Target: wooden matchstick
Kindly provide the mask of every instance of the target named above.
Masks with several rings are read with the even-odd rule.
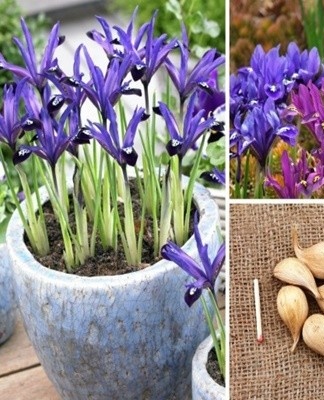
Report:
[[[254,282],[254,294],[255,306],[256,314],[257,334],[257,342],[261,344],[264,340],[264,339],[262,331],[261,312],[260,299],[259,280],[258,279],[254,279],[253,284]]]

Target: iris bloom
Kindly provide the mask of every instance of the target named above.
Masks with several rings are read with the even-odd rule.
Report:
[[[184,117],[183,130],[183,134],[180,133],[179,127],[173,114],[164,102],[159,102],[159,107],[153,109],[154,111],[162,116],[165,120],[166,126],[171,138],[166,147],[170,156],[178,155],[181,159],[186,154],[188,150],[194,146],[196,142],[207,129],[211,129],[216,122],[215,118],[212,116],[207,118],[206,120],[202,119],[205,112],[205,110],[201,110],[197,113],[195,113],[195,108],[196,94],[193,94],[189,100],[187,110]]]
[[[180,247],[170,241],[161,248],[161,254],[163,258],[174,262],[187,273],[195,279],[196,281],[187,285],[187,290],[185,294],[185,300],[189,307],[200,297],[203,289],[208,288],[214,293],[214,289],[215,283],[225,259],[225,245],[223,242],[217,249],[210,259],[208,245],[203,243],[198,227],[198,216],[196,212],[194,220],[194,235],[196,242],[201,263],[203,268],[199,265],[200,264],[184,252]]]
[[[286,57],[287,63],[286,80],[285,85],[292,83],[295,88],[297,83],[298,84],[302,83],[307,84],[310,80],[314,82],[319,81],[323,74],[321,70],[321,65],[322,67],[320,56],[318,51],[314,46],[310,51],[306,50],[300,51],[300,50],[295,42],[292,42],[288,45]]]
[[[263,102],[263,99],[259,91],[258,86],[258,78],[256,74],[251,67],[247,67],[239,70],[236,75],[232,74],[230,78],[230,114],[232,121],[238,113],[243,113],[251,109],[255,106]]]
[[[266,96],[274,100],[283,99],[286,93],[286,89],[284,83],[286,67],[286,61],[285,57],[279,55],[279,46],[273,48],[266,53],[260,44],[255,49],[251,59],[251,66],[253,70],[259,78],[259,92],[264,92]]]
[[[301,84],[298,89],[298,92],[292,92],[292,103],[285,112],[286,115],[300,115],[302,118],[302,123],[305,124],[312,133],[316,140],[318,144],[323,142],[324,131],[323,127],[324,117],[324,106],[322,98],[323,94],[323,90],[318,89],[314,84],[310,81],[307,86]]]
[[[104,149],[121,165],[127,164],[133,166],[136,164],[138,156],[134,148],[134,140],[138,125],[142,121],[147,117],[144,108],[136,108],[131,119],[128,123],[122,145],[120,142],[117,123],[117,116],[111,104],[107,103],[109,126],[108,131],[102,124],[89,122],[89,132],[92,137],[97,140]]]
[[[45,75],[58,89],[60,91],[63,102],[72,103],[72,102],[80,108],[85,100],[86,96],[82,86],[82,81],[83,73],[81,73],[80,66],[81,62],[80,57],[81,50],[83,47],[83,45],[79,45],[77,49],[74,56],[73,71],[73,76],[66,76],[57,64],[57,60],[54,60],[56,64],[45,73]]]
[[[201,109],[205,110],[204,118],[206,118],[211,114],[219,107],[225,104],[225,93],[219,89],[218,82],[218,74],[216,69],[210,73],[208,81],[206,82],[207,86],[203,89],[199,87],[198,92],[196,107],[196,113]]]
[[[69,105],[63,113],[58,122],[53,119],[46,108],[42,108],[40,112],[39,119],[36,117],[30,117],[24,122],[25,130],[29,126],[28,130],[36,130],[36,143],[34,146],[30,145],[22,145],[14,155],[13,160],[14,164],[20,163],[26,160],[31,154],[35,154],[48,162],[52,168],[54,168],[61,154],[67,149],[77,132],[71,132],[68,136],[65,130],[65,125],[69,116],[72,111],[72,105]]]
[[[104,35],[96,30],[93,30],[87,33],[88,37],[92,39],[102,47],[106,53],[109,60],[116,58],[123,58],[126,54],[125,50],[122,46],[119,40],[113,37],[112,29],[108,23],[105,19],[101,17],[97,17],[97,19],[103,29]],[[133,51],[138,52],[138,59],[141,59],[143,49],[140,49],[140,45],[144,35],[148,27],[148,23],[143,24],[139,29],[137,34],[135,36],[133,32],[134,25],[134,21],[137,15],[138,7],[136,7],[133,13],[129,24],[125,32],[120,28],[116,26],[113,27],[118,33],[125,34],[128,39],[130,44]],[[127,46],[127,47],[129,51],[129,47]]]
[[[57,64],[53,61],[53,57],[55,49],[64,42],[64,37],[59,35],[59,23],[56,23],[52,29],[49,36],[48,43],[39,66],[38,65],[36,58],[35,50],[30,32],[23,18],[22,17],[21,22],[22,29],[25,39],[26,45],[25,47],[17,37],[13,39],[14,42],[19,49],[25,64],[25,68],[11,64],[5,60],[1,53],[0,56],[0,67],[10,71],[16,76],[20,78],[28,78],[28,81],[38,88],[41,92],[46,84],[46,77],[44,74]]]
[[[132,54],[132,59],[133,67],[131,71],[132,72],[132,76],[135,81],[140,79],[147,86],[150,82],[153,76],[163,63],[171,50],[177,46],[178,42],[176,39],[172,39],[170,42],[166,43],[167,35],[163,34],[157,38],[154,37],[154,28],[157,10],[153,15],[148,25],[145,25],[146,39],[145,47],[140,50],[138,48],[139,44],[138,37],[134,43],[133,43],[129,32],[125,32],[119,27],[115,27],[119,35],[120,43],[123,47],[126,54]],[[144,27],[141,31],[141,37],[142,39]]]
[[[113,59],[106,71],[105,76],[99,67],[95,66],[90,56],[85,47],[84,46],[84,51],[91,76],[91,80],[88,84],[82,83],[82,86],[90,100],[100,112],[104,120],[107,119],[109,111],[110,104],[115,105],[122,94],[132,94],[141,95],[141,91],[138,89],[133,89],[129,87],[129,82],[123,83],[123,81],[127,74],[131,63],[131,56],[127,56],[121,61],[117,59]]]
[[[225,173],[226,172],[218,170],[215,166],[210,172],[205,172],[201,174],[201,178],[205,179],[207,181],[212,183],[217,184],[225,185],[226,178]]]
[[[238,121],[236,121],[237,129],[240,135],[244,138],[245,142],[250,142],[249,146],[262,167],[265,167],[268,154],[276,138],[280,138],[292,146],[295,145],[298,132],[297,128],[292,125],[284,124],[277,112],[275,104],[271,99],[268,99],[263,106],[254,107],[251,111],[249,111],[240,126]]]
[[[233,125],[235,125],[234,126],[230,133],[230,144],[231,154],[230,154],[232,158],[237,157],[239,157],[245,153],[246,151],[250,146],[253,141],[253,138],[247,137],[246,138],[244,134],[241,133],[242,118],[244,117],[239,113],[237,113],[235,117]]]
[[[0,114],[0,141],[8,144],[13,151],[15,150],[16,146],[16,142],[18,138],[22,132],[22,128],[20,123],[19,114],[19,102],[22,90],[25,84],[26,80],[22,80],[17,84],[14,83],[5,85],[3,91],[3,108]]]
[[[218,53],[216,49],[211,49],[206,52],[191,71],[189,69],[189,57],[190,53],[187,33],[184,25],[182,25],[182,42],[178,40],[178,44],[180,51],[180,67],[178,68],[174,65],[170,59],[166,60],[165,65],[169,75],[179,94],[182,105],[185,101],[196,88],[200,88],[210,93],[211,88],[208,76],[225,62],[225,58]]]

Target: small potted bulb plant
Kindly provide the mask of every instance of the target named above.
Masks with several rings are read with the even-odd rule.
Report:
[[[216,287],[216,281],[219,274],[225,258],[225,245],[220,235],[215,234],[212,241],[207,244],[205,244],[198,227],[198,219],[196,214],[195,216],[194,235],[201,263],[200,264],[178,246],[175,243],[169,242],[162,247],[161,252],[163,258],[174,262],[191,277],[196,280],[186,285],[187,289],[184,298],[186,303],[190,308],[200,297],[203,307],[203,309],[210,334],[199,346],[193,358],[192,365],[192,400],[225,400],[225,374],[226,370],[225,361],[226,354],[225,349],[226,337],[224,324],[219,309],[216,296],[217,292]],[[214,371],[212,376],[208,373],[207,364],[209,364],[210,371]],[[203,291],[207,291],[207,296],[203,296]],[[213,352],[214,358],[211,357]]]
[[[19,306],[27,332],[45,370],[61,397],[67,400],[188,398],[190,390],[191,359],[197,346],[207,334],[200,308],[190,313],[183,303],[180,288],[189,281],[187,275],[170,261],[161,260],[160,248],[172,239],[194,258],[198,253],[190,228],[194,208],[198,211],[197,223],[206,243],[213,239],[219,223],[218,207],[204,187],[196,183],[201,159],[209,133],[218,130],[217,111],[206,113],[198,101],[203,90],[213,99],[223,95],[215,85],[209,83],[210,77],[224,62],[224,57],[215,49],[209,49],[191,70],[188,66],[190,51],[185,26],[181,38],[168,38],[165,34],[155,37],[154,28],[157,13],[136,31],[135,26],[136,9],[127,27],[110,26],[104,18],[97,17],[101,30],[94,29],[86,34],[95,44],[101,46],[107,64],[101,69],[83,43],[75,51],[72,75],[65,74],[54,54],[57,47],[63,44],[59,23],[54,25],[41,60],[37,62],[31,35],[25,22],[21,21],[25,41],[14,38],[24,61],[24,67],[16,66],[0,54],[0,66],[12,73],[14,82],[5,85],[3,115],[6,123],[0,130],[0,139],[11,150],[25,196],[23,206],[18,205],[7,229],[7,242]],[[194,148],[196,156],[189,178],[182,175],[183,158]],[[151,88],[153,78],[159,70],[165,73],[167,82],[154,94]],[[31,177],[42,180],[43,188],[28,183],[24,166],[31,163]],[[96,110],[95,119],[86,118],[84,113],[90,106]],[[125,108],[125,98],[131,98],[132,112],[128,114]],[[179,64],[173,63],[171,55],[174,51],[180,53]],[[213,170],[208,178],[219,181],[218,175]],[[10,176],[7,165],[4,161],[5,175]],[[177,98],[173,102],[171,88]]]

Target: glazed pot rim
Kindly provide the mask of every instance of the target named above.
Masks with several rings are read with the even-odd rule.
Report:
[[[122,285],[137,281],[150,280],[155,276],[172,269],[177,265],[172,262],[163,259],[141,270],[119,275],[112,275],[89,277],[76,275],[65,272],[53,270],[44,266],[36,260],[28,249],[23,239],[24,229],[18,212],[16,209],[9,222],[7,229],[6,240],[9,256],[13,263],[23,263],[25,271],[30,273],[35,279],[50,280],[54,279],[59,281],[63,284],[77,284],[75,285],[84,284],[97,286],[114,285]],[[212,198],[210,192],[202,184],[195,183],[193,199],[196,206],[200,214],[200,218],[198,226],[202,236],[206,238],[206,242],[212,236],[220,225],[220,220],[218,207],[216,203]],[[182,249],[190,254],[195,258],[192,250],[197,248],[194,244],[194,238],[192,235],[182,247]],[[48,197],[44,187],[40,196],[46,201]],[[214,230],[210,221],[215,220]],[[23,211],[26,204],[22,204]]]
[[[217,387],[218,393],[225,395],[226,391],[226,387],[221,385],[214,380],[209,374],[206,367],[208,359],[208,355],[213,346],[213,340],[210,334],[198,347],[194,355],[192,362],[192,375],[197,374],[197,381],[205,382],[206,386],[211,389]]]

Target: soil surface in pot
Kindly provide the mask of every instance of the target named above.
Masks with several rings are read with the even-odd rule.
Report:
[[[215,350],[216,349],[212,348],[208,355],[207,366],[206,364],[207,370],[207,371],[214,381],[218,383],[219,385],[224,386],[225,386],[225,382],[223,377],[220,371],[217,360]]]
[[[125,257],[121,242],[116,251],[112,249],[104,249],[101,244],[99,239],[97,239],[95,256],[87,259],[85,264],[75,269],[74,274],[82,276],[96,276],[119,275],[136,271],[147,267],[161,259],[161,257],[154,257],[153,228],[152,219],[146,218],[145,225],[142,248],[142,261],[140,266],[129,266]],[[48,235],[51,252],[45,256],[38,256],[34,254],[26,236],[25,241],[29,250],[40,263],[49,268],[64,272],[67,272],[63,256],[64,246],[60,227],[55,217],[49,201],[43,207]],[[135,224],[135,229],[139,228],[142,209],[141,201],[137,192],[135,183],[130,180],[133,203],[133,209]],[[75,226],[73,213],[71,213],[70,220],[70,224],[73,230]],[[190,228],[190,232],[193,232],[193,216],[194,210],[192,210]],[[121,206],[119,212],[123,218],[123,207]],[[92,232],[90,226],[89,232]]]

